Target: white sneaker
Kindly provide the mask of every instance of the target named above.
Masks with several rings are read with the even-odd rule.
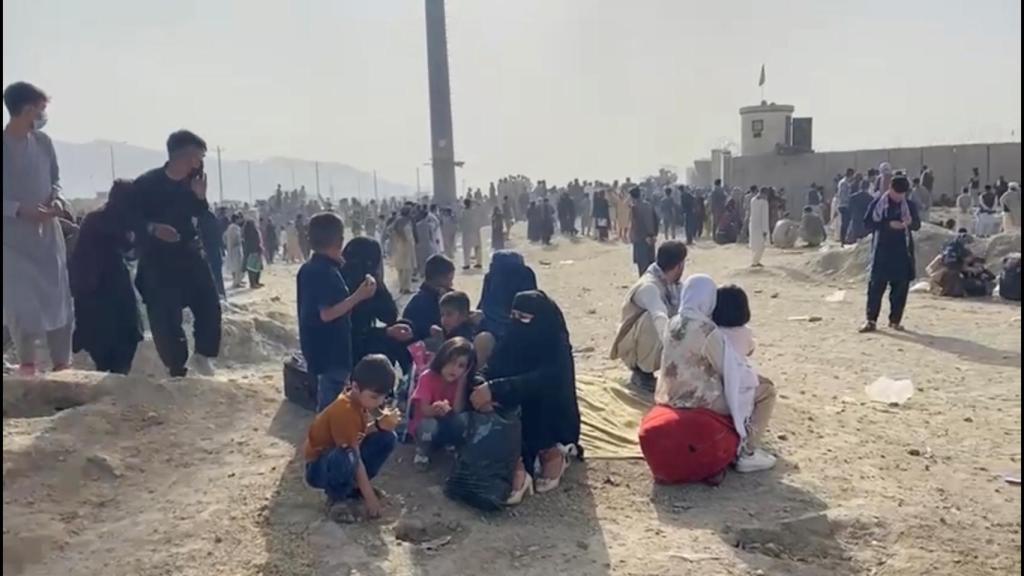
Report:
[[[209,378],[215,376],[216,369],[211,358],[209,358],[200,354],[193,354],[189,362],[191,371],[193,371],[201,376]]]
[[[761,449],[756,449],[751,453],[742,455],[737,461],[735,466],[738,473],[754,473],[766,471],[773,469],[777,463],[777,458]]]

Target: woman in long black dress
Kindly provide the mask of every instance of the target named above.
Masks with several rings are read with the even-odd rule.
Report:
[[[351,312],[352,348],[353,366],[368,354],[383,354],[407,370],[411,364],[411,359],[405,347],[412,335],[407,325],[396,323],[398,319],[398,308],[385,283],[383,276],[383,255],[379,241],[366,237],[356,237],[349,241],[342,253],[344,261],[341,272],[347,286],[354,287],[361,285],[367,275],[373,276],[377,283],[377,290],[372,298],[357,305]]]
[[[135,291],[124,256],[131,248],[125,206],[130,200],[131,182],[117,180],[112,187],[106,206],[87,215],[81,226],[78,242],[69,262],[70,285],[75,305],[75,329],[73,337],[74,352],[88,351],[99,372],[128,374],[131,370],[138,344],[143,338]]]
[[[517,470],[511,503],[517,503],[534,485],[527,472],[535,472],[537,492],[543,493],[556,489],[568,465],[568,448],[579,444],[580,416],[576,394],[574,361],[567,327],[562,312],[556,303],[540,290],[518,293],[513,304],[511,326],[496,350],[483,374],[486,383],[473,391],[471,400],[476,410],[487,410],[497,404],[505,408],[520,407],[523,435],[523,460]],[[540,460],[539,470],[534,471],[534,460]]]

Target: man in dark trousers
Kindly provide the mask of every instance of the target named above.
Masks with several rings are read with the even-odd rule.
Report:
[[[643,276],[647,270],[655,261],[657,239],[659,232],[659,224],[657,215],[653,207],[643,198],[639,187],[635,187],[630,190],[629,194],[632,200],[630,225],[631,242],[633,247],[633,261],[637,266],[639,276]]]
[[[213,375],[212,359],[218,357],[221,338],[221,309],[211,269],[205,257],[196,222],[210,212],[206,197],[208,180],[202,166],[208,145],[193,132],[180,131],[171,134],[167,141],[168,161],[164,166],[145,173],[136,180],[133,195],[133,215],[139,261],[136,283],[146,305],[150,326],[157,352],[172,377],[186,377],[189,363],[195,371],[207,376]],[[188,344],[182,325],[184,308],[189,308],[194,318],[195,353],[189,362]]]

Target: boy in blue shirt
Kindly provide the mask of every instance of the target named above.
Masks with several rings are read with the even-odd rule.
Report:
[[[313,216],[308,225],[309,242],[314,254],[300,269],[297,279],[297,294],[300,346],[310,374],[317,379],[317,412],[322,411],[340,395],[347,383],[352,370],[351,324],[350,314],[357,305],[371,298],[376,290],[376,282],[369,274],[354,293],[350,293],[341,273],[344,226],[340,218],[331,212]]]

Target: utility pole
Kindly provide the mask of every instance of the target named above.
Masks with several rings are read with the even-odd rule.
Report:
[[[109,146],[110,162],[112,181],[116,181],[117,177],[116,172],[116,166],[114,145],[110,144]]]
[[[249,199],[251,205],[254,201],[253,194],[252,169],[252,165],[251,161],[247,161],[247,169],[248,185]]]
[[[373,181],[374,195],[374,199],[379,202],[379,194],[378,183],[377,172],[375,169],[373,172]]]
[[[416,168],[416,174],[417,196],[418,200],[422,195],[421,181],[420,174],[420,169],[418,165]]]
[[[222,149],[219,145],[216,150],[217,152],[218,174],[219,186],[219,190],[220,204],[224,204],[224,186],[223,181],[222,158]]]
[[[451,102],[445,11],[445,0],[425,0],[427,54],[433,176],[433,192],[435,203],[444,206],[453,206],[457,200]]]
[[[321,196],[320,177],[320,165],[318,161],[315,164],[315,170],[316,186],[317,196],[319,197]],[[331,200],[333,201],[333,197]]]

